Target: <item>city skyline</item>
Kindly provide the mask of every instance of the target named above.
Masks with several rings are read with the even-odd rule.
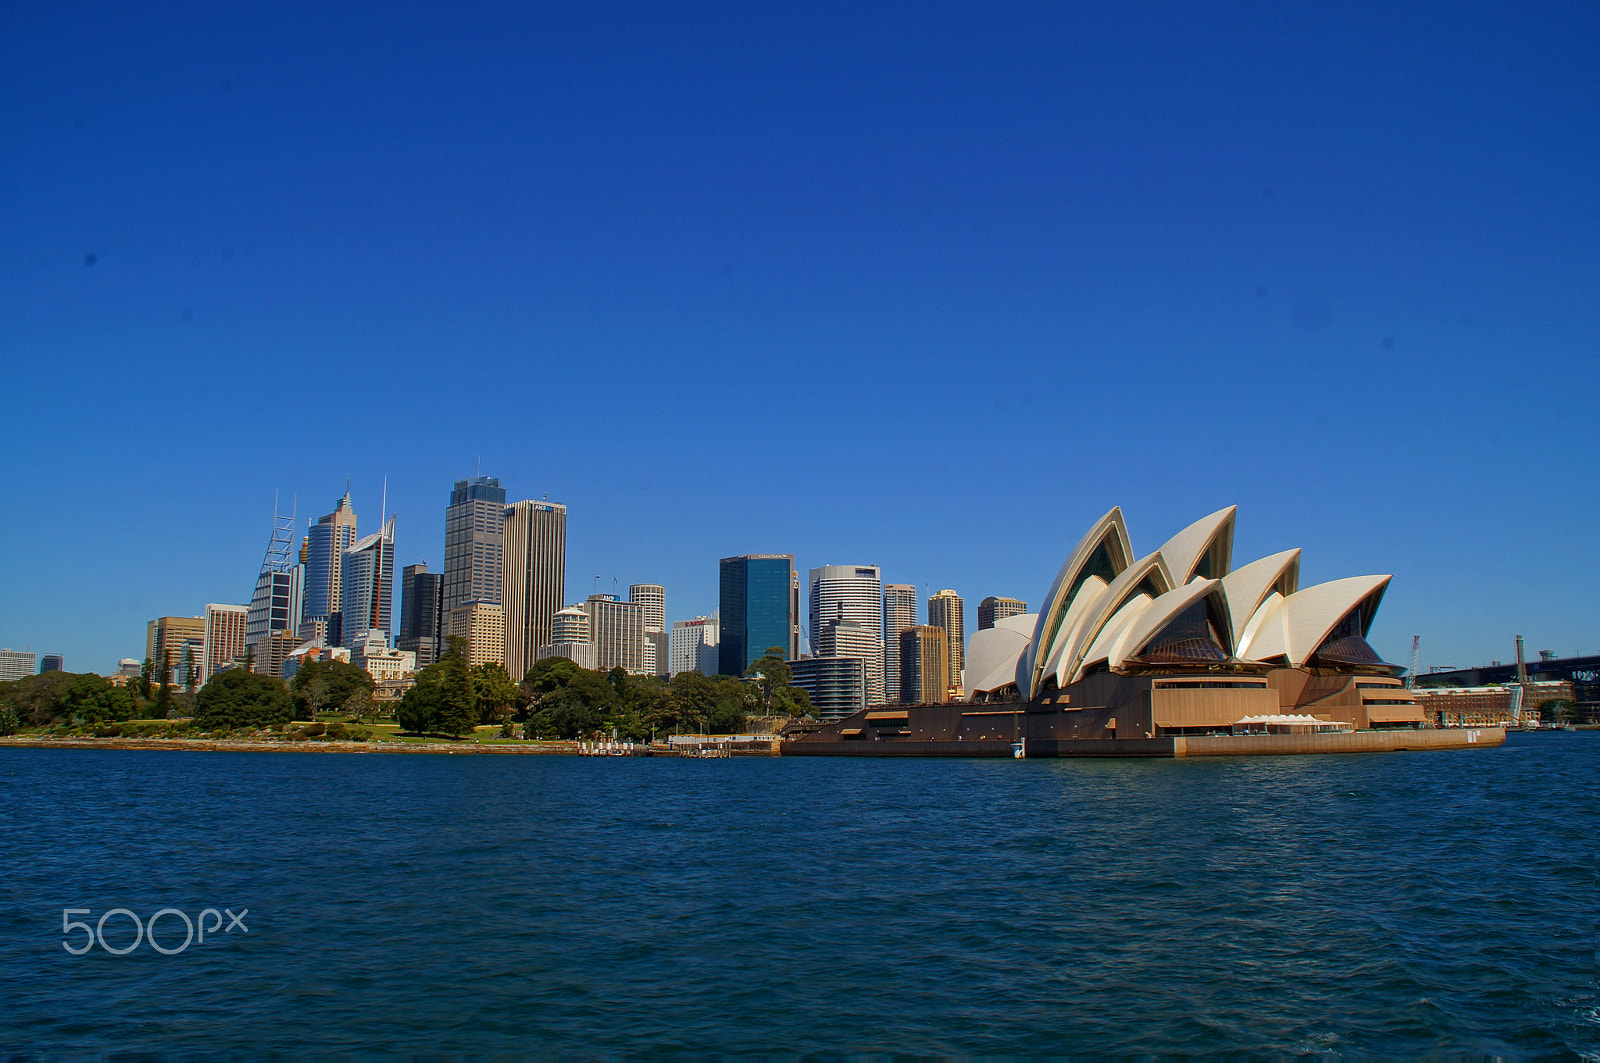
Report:
[[[354,485],[355,511],[373,515],[385,473],[399,533],[395,563],[448,570],[437,500],[454,481],[492,473],[519,499],[558,499],[571,509],[568,604],[592,592],[587,577],[665,585],[675,619],[715,611],[719,557],[788,551],[802,568],[858,559],[919,590],[1037,601],[1072,532],[1116,504],[1157,541],[1196,513],[1240,505],[1240,555],[1305,548],[1310,582],[1348,573],[1394,574],[1372,645],[1401,664],[1420,633],[1424,668],[1507,660],[1516,634],[1565,656],[1600,650],[1589,604],[1600,594],[1593,497],[1585,397],[1600,379],[1592,247],[1600,243],[1588,8],[1425,5],[1382,14],[1254,4],[1222,10],[1142,4],[974,9],[686,10],[676,19],[628,5],[553,13],[498,6],[428,22],[380,5],[256,15],[181,3],[168,14],[52,6],[13,15],[0,39],[6,91],[0,339],[16,404],[0,430],[0,501],[18,518],[0,536],[0,646],[62,654],[70,667],[109,672],[151,618],[250,600],[275,491],[301,527]],[[867,461],[840,463],[829,430],[874,443]],[[247,447],[239,425],[268,410],[272,450]],[[580,447],[556,425],[603,417]],[[1313,488],[1320,508],[1289,506]]]
[[[393,597],[393,614],[390,619],[394,629],[388,632],[390,644],[394,644],[401,635],[401,627],[399,623],[402,589],[399,568],[401,558],[408,556],[404,546],[395,544],[394,517],[385,523],[384,535],[375,534],[364,538],[363,542],[380,540],[387,536],[387,545],[392,554],[386,561],[390,574],[390,593]],[[811,605],[812,593],[810,572],[817,566],[807,566],[797,554],[796,560],[792,562],[795,576],[801,582],[800,591],[801,597],[799,619],[802,628],[799,634],[800,656],[814,654]],[[924,611],[922,604],[939,596],[931,590],[942,581],[936,579],[923,581],[913,585],[892,582],[886,577],[880,577],[880,585],[886,595],[894,588],[909,586],[914,587],[915,593],[911,601],[911,616],[914,620],[919,613]],[[319,520],[306,517],[306,524],[297,526],[298,539],[283,541],[290,546],[286,554],[296,555],[308,541],[314,550],[317,544],[317,534],[330,526],[332,514]],[[719,603],[713,583],[711,600],[703,608],[692,605],[682,606],[686,613],[680,617],[677,605],[665,614],[667,625],[705,615],[714,615],[718,610]],[[586,580],[577,573],[586,567],[595,567],[591,564],[577,566],[569,580],[563,600],[569,606],[585,606],[591,595],[584,592]],[[1489,656],[1474,664],[1456,664],[1430,663],[1426,655],[1422,657],[1421,671],[1426,672],[1431,668],[1444,671],[1448,667],[1472,667],[1503,663],[1511,658],[1511,651],[1508,647],[1505,652],[1495,656]],[[504,503],[502,507],[505,511],[502,520],[508,519],[515,505],[522,505],[550,512],[559,512],[562,518],[562,536],[565,532],[566,507],[562,504],[545,501],[537,503]],[[292,588],[293,600],[303,602],[301,609],[309,610],[310,578],[311,569],[309,565],[303,570],[295,572],[303,579]],[[886,695],[892,702],[895,692],[893,684],[895,680],[889,671],[899,666],[894,658],[897,645],[892,649],[886,643],[883,664]],[[206,612],[217,600],[202,604],[194,614],[184,613],[181,608],[164,612],[158,615],[205,620]],[[103,666],[90,666],[83,669],[109,675],[116,670],[117,662],[127,658],[128,654],[113,650],[114,658]],[[443,543],[447,537],[445,530],[451,520],[448,508],[443,506],[444,520],[433,521],[439,528],[438,542]],[[514,496],[499,486],[502,479],[479,474],[469,479],[494,484],[507,499]],[[990,590],[982,597],[1018,598],[1025,602],[1029,601],[1026,592],[1009,591],[1000,595]],[[1394,651],[1384,655],[1391,663],[1409,664],[1409,653]],[[1593,651],[1576,647],[1570,650],[1561,647],[1555,651],[1559,656],[1579,656]],[[336,508],[336,512],[347,510],[351,504],[351,495],[348,485]],[[613,580],[628,583],[630,590],[635,587],[664,587],[661,583],[629,583],[625,576],[616,576]],[[673,593],[672,587],[665,586],[666,596],[677,602],[684,596]],[[448,608],[440,612],[440,631],[445,631]],[[226,603],[249,609],[250,599],[246,597],[237,602]],[[953,666],[959,652],[952,642],[950,649]],[[281,569],[276,578],[277,583],[284,584],[287,576]],[[426,559],[419,558],[403,567],[409,567],[414,564],[427,564]],[[958,592],[958,599],[965,599],[972,596],[972,592]],[[31,646],[31,652],[38,658],[42,651],[36,646]],[[383,607],[386,616],[390,607],[386,593]],[[457,491],[469,480],[456,480]],[[959,671],[952,667],[951,673],[954,680],[959,678]],[[432,573],[442,584],[444,578],[443,573]],[[444,556],[443,546],[433,552],[437,556]],[[964,634],[969,638],[972,632],[970,621]],[[884,629],[879,637],[887,640],[890,633]],[[500,535],[493,544],[500,547],[504,537]],[[1043,594],[1043,587],[1034,589],[1035,597]],[[280,601],[286,596],[283,588],[278,588]],[[77,656],[80,660],[82,655],[69,651],[63,656]],[[346,641],[355,632],[349,632],[340,642]],[[843,570],[846,566],[822,566]],[[354,525],[354,513],[349,518],[352,529]],[[869,567],[881,571],[883,566],[874,565]],[[659,611],[662,607],[658,604],[650,607]],[[1373,637],[1374,644],[1380,642],[1379,637]],[[529,644],[536,651],[538,643]],[[310,614],[308,610],[305,615],[309,623]],[[941,588],[940,593],[947,593],[947,588]],[[174,669],[178,669],[178,662],[174,660]],[[427,521],[422,521],[424,529],[428,526]],[[935,623],[930,617],[926,623]],[[1530,646],[1537,639],[1530,639]],[[427,536],[425,530],[419,535]],[[570,544],[562,544],[570,549]],[[747,555],[757,557],[767,555]],[[152,619],[143,623],[153,623]],[[1409,646],[1409,637],[1405,641]],[[1397,635],[1396,644],[1400,641]]]

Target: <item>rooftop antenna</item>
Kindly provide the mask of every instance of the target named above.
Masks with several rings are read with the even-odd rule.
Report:
[[[593,593],[598,594],[599,581],[601,577],[600,574],[595,574],[594,577],[595,583]]]
[[[288,517],[281,517],[278,512],[279,492],[275,489],[274,498],[272,530],[261,570],[263,572],[287,572],[292,566],[290,559],[295,536],[294,522],[296,518],[293,513]]]

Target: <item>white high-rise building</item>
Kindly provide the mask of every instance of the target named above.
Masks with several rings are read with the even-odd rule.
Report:
[[[341,565],[341,588],[342,600],[341,643],[351,648],[364,643],[370,632],[378,631],[387,639],[392,629],[392,605],[395,517],[391,516],[377,533],[363,538],[345,552]]]
[[[691,620],[674,622],[670,636],[669,669],[673,675],[696,670],[707,676],[717,674],[719,661],[718,646],[720,638],[718,617],[699,616]]]
[[[14,651],[7,649],[0,649],[0,681],[12,681],[26,678],[34,674],[37,657],[36,653],[25,651]]]
[[[666,626],[665,591],[664,586],[652,584],[634,584],[629,587],[629,601],[641,605],[644,611],[644,631],[664,631]]]
[[[809,574],[809,622],[813,652],[822,657],[817,641],[826,624],[844,622],[854,625],[853,633],[869,633],[872,646],[867,647],[854,637],[849,642],[867,661],[867,695],[869,704],[883,704],[886,700],[880,597],[882,592],[881,571],[876,565],[836,565],[810,569]]]

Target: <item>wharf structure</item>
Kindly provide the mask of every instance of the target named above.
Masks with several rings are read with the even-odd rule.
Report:
[[[1391,576],[1356,576],[1300,589],[1300,550],[1287,550],[1233,569],[1234,506],[1193,523],[1148,556],[1135,555],[1120,509],[1113,509],[1093,525],[1062,565],[1038,613],[1006,617],[973,634],[963,675],[965,702],[868,709],[783,742],[784,755],[1176,756],[1368,751],[1489,746],[1504,742],[1504,728],[1441,729],[1428,727],[1428,712],[1398,678],[1404,669],[1384,662],[1365,640]]]

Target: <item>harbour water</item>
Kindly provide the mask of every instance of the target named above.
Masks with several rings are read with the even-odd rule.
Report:
[[[162,1053],[176,1056],[442,1053],[546,1056],[1235,1054],[1589,1056],[1597,1055],[1593,790],[1600,734],[1513,734],[1500,750],[1192,760],[985,760],[724,759],[262,754],[0,749],[0,1044],[15,1054]],[[242,925],[166,956],[143,943],[121,956],[63,929],[63,918],[94,923],[110,909],[247,912]],[[132,921],[118,914],[102,925],[104,944],[119,951],[135,940]],[[183,921],[165,915],[156,934],[170,952],[184,941]]]

